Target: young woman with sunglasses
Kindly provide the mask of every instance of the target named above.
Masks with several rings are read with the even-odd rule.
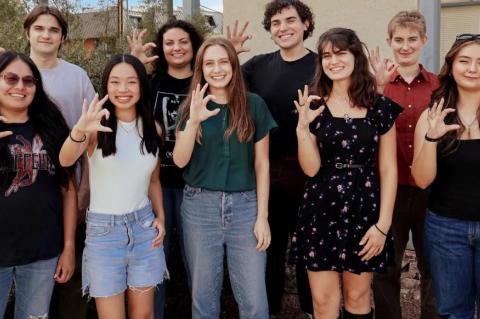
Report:
[[[340,300],[342,293],[344,303],[343,318],[374,318],[371,306],[371,290],[372,272],[385,272],[387,266],[393,262],[393,252],[392,239],[389,233],[397,184],[395,120],[402,108],[390,100],[377,94],[374,77],[370,72],[364,46],[353,30],[342,28],[333,28],[320,35],[318,47],[318,57],[313,89],[317,95],[309,95],[307,86],[299,95],[299,100],[295,102],[299,115],[297,130],[299,162],[304,172],[310,177],[306,182],[303,200],[299,210],[299,221],[292,239],[292,259],[301,258],[307,269],[313,300],[315,318],[336,319],[339,315]],[[339,289],[341,280],[343,284],[343,292]]]
[[[246,92],[239,61],[233,45],[225,38],[209,38],[199,49],[195,63],[191,87],[192,92],[186,100],[180,116],[173,156],[174,162],[180,167],[185,167],[184,178],[186,183],[181,210],[184,233],[185,252],[192,283],[192,318],[220,318],[220,298],[223,276],[223,262],[226,255],[231,284],[240,312],[240,318],[255,318],[260,319],[269,318],[265,284],[266,251],[271,239],[268,222],[269,160],[268,154],[269,132],[276,125],[263,100],[258,96]]]
[[[425,247],[426,257],[432,277],[433,287],[437,303],[437,313],[442,318],[474,318],[475,304],[480,299],[480,124],[480,34],[463,34],[458,36],[445,57],[445,61],[439,75],[440,86],[432,95],[431,107],[424,111],[418,122],[415,132],[414,155],[412,174],[418,186],[424,188],[430,187],[431,191],[425,223]]]
[[[74,244],[77,208],[76,191],[72,181],[73,172],[65,169],[60,165],[58,157],[63,142],[68,135],[68,127],[61,113],[45,92],[39,71],[31,59],[25,55],[12,52],[7,52],[0,55],[0,299],[0,317],[3,318],[11,287],[15,281],[15,318],[19,319],[48,316],[50,301],[55,281],[62,283],[68,281],[73,273],[75,265],[75,248]]]
[[[164,219],[159,172],[160,139],[151,110],[148,80],[144,65],[136,58],[129,55],[117,55],[112,58],[105,68],[102,81],[102,91],[107,95],[99,101],[97,95],[89,106],[84,103],[81,117],[71,131],[60,152],[60,163],[65,166],[73,165],[83,153],[87,152],[89,163],[89,176],[91,195],[90,206],[87,215],[86,243],[83,258],[83,292],[95,298],[98,314],[101,319],[125,319],[125,298],[128,302],[129,318],[153,318],[153,302],[154,288],[162,282],[167,273],[162,244],[164,232]]]

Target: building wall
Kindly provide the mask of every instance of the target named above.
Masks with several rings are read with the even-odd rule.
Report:
[[[379,44],[382,56],[391,57],[391,53],[386,43],[387,25],[392,16],[401,10],[410,10],[418,8],[418,0],[303,0],[310,7],[315,15],[315,30],[313,36],[306,41],[306,46],[315,51],[316,42],[320,34],[327,29],[333,27],[348,27],[357,31],[360,38],[371,49]],[[226,34],[226,25],[232,26],[235,19],[241,21],[240,26],[245,20],[250,22],[247,32],[254,37],[245,44],[252,50],[239,56],[243,62],[255,54],[273,51],[278,49],[270,38],[269,33],[264,30],[262,23],[264,8],[268,0],[250,0],[246,1],[230,0],[223,0],[224,6],[224,34]]]
[[[440,38],[440,65],[443,65],[444,57],[447,52],[455,40],[456,35],[463,33],[480,33],[480,2],[474,5],[462,6],[453,7],[455,6],[443,6],[441,10],[441,29],[442,27]],[[442,3],[446,3],[443,0]]]

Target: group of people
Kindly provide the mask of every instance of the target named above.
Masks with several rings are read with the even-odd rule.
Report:
[[[166,269],[174,231],[178,232],[181,254],[186,270],[192,318],[220,318],[220,299],[226,266],[241,318],[272,318],[281,311],[287,249],[291,238],[289,260],[295,266],[297,288],[301,309],[312,318],[373,318],[372,298],[376,318],[400,318],[400,275],[403,256],[411,231],[421,277],[421,318],[473,318],[480,291],[480,202],[475,195],[480,189],[480,144],[480,34],[458,35],[438,76],[426,70],[419,62],[420,51],[427,40],[425,19],[419,11],[400,11],[388,24],[387,41],[395,60],[382,59],[377,47],[369,53],[353,29],[331,28],[320,36],[315,54],[303,45],[315,28],[312,10],[300,0],[273,0],[266,4],[263,25],[280,50],[255,56],[241,66],[237,55],[246,49],[248,23],[227,28],[227,38],[213,37],[206,39],[188,21],[170,20],[159,28],[155,43],[143,43],[145,31],[129,36],[130,54],[115,55],[105,67],[99,95],[82,69],[57,57],[69,29],[59,10],[46,6],[36,7],[25,19],[24,27],[30,46],[30,55],[7,51],[0,55],[0,303],[0,315],[4,314],[13,282],[15,286],[15,318],[47,318],[55,282],[64,283],[81,272],[81,283],[72,289],[94,298],[99,318],[164,318],[165,280],[178,269]],[[79,212],[87,209],[85,235],[76,237]],[[60,285],[52,298],[64,299]],[[153,63],[153,73],[149,75],[143,65]]]

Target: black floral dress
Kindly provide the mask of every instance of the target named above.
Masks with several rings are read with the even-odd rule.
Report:
[[[358,244],[368,229],[378,221],[380,205],[380,184],[376,165],[380,135],[385,134],[393,125],[402,108],[384,96],[379,96],[373,106],[369,107],[365,118],[346,118],[333,117],[327,106],[310,126],[310,131],[317,136],[322,164],[316,176],[307,180],[299,212],[298,224],[293,235],[290,260],[294,263],[300,260],[309,271],[346,271],[354,273],[369,272],[384,272],[387,265],[392,265],[394,256],[392,237],[389,233],[384,249],[381,254],[364,263],[357,254],[363,248]],[[342,164],[355,164],[354,168],[346,167]]]

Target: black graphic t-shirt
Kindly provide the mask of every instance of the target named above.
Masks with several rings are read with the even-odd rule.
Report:
[[[7,174],[0,174],[0,267],[5,267],[26,264],[40,260],[50,259],[60,254],[63,242],[62,221],[62,197],[60,188],[54,178],[55,168],[45,149],[39,134],[35,133],[31,122],[6,124],[6,129],[14,133],[0,141],[7,144],[11,157],[7,167],[1,167],[2,172],[6,170]]]
[[[176,122],[180,106],[187,96],[191,80],[191,77],[183,79],[178,79],[171,76],[166,73],[162,73],[152,78],[151,85],[153,91],[154,111],[155,119],[162,124],[165,130],[164,140],[165,144],[161,156],[161,182],[164,187],[175,188],[181,188],[185,185],[182,176],[182,170],[177,167],[173,161],[173,150],[175,143],[175,134]]]

